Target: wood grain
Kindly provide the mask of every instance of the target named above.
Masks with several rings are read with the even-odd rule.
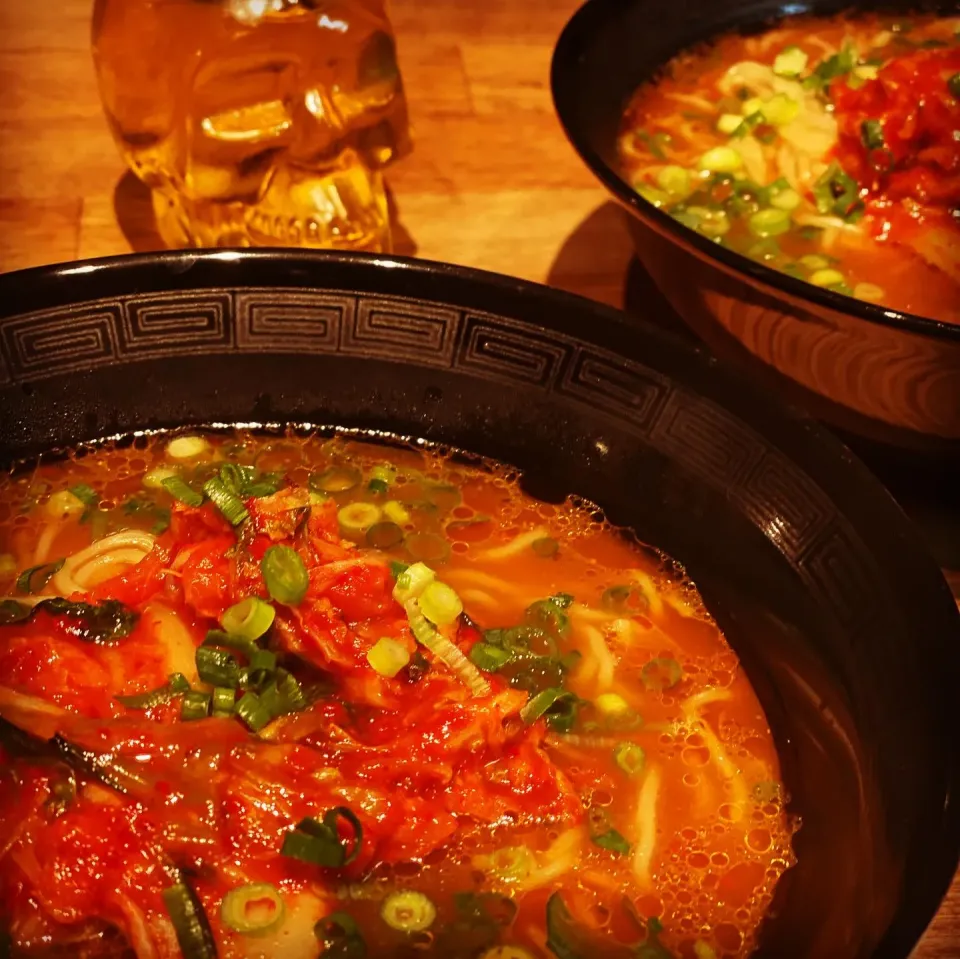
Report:
[[[577,292],[620,306],[631,247],[619,215],[568,145],[551,108],[548,71],[553,42],[579,0],[394,0],[393,12],[415,137],[415,151],[389,171],[389,183],[401,223],[398,251],[516,275]],[[146,197],[118,158],[99,104],[89,49],[89,0],[0,0],[0,272],[73,259],[160,248]],[[960,882],[956,884],[915,954],[915,959],[958,959],[960,955]]]

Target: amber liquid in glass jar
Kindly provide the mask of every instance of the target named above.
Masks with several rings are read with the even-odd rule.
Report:
[[[409,149],[407,109],[384,0],[96,0],[93,19],[93,52],[102,99],[112,132],[128,165],[151,190],[158,226],[165,243],[170,247],[296,246],[381,252],[390,250],[390,230],[381,168]]]

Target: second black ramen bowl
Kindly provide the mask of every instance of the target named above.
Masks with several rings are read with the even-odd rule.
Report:
[[[716,355],[742,364],[763,384],[801,402],[821,420],[880,447],[923,452],[935,468],[960,465],[960,326],[890,310],[813,286],[723,248],[680,223],[639,196],[618,173],[617,136],[625,107],[638,86],[655,77],[677,53],[734,30],[755,31],[790,14],[835,15],[855,7],[858,14],[881,10],[906,14],[923,10],[957,13],[955,0],[800,0],[710,0],[588,0],[567,25],[553,54],[552,83],[555,106],[570,141],[590,169],[628,212],[639,258],[673,306]]]
[[[686,565],[739,656],[765,708],[777,741],[784,779],[803,823],[794,843],[799,864],[781,882],[759,955],[779,959],[904,959],[935,914],[957,867],[960,848],[960,718],[955,701],[960,672],[960,617],[943,579],[900,510],[860,463],[818,426],[771,402],[705,357],[653,329],[636,329],[599,304],[504,277],[395,258],[290,253],[217,251],[130,257],[0,275],[0,463],[101,437],[186,424],[320,424],[419,438],[496,458],[522,469],[527,490],[549,500],[576,492]]]

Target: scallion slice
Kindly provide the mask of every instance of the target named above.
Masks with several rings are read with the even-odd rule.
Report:
[[[225,610],[220,619],[225,631],[236,636],[252,641],[257,640],[269,630],[275,618],[275,610],[273,606],[256,596],[249,596]]]
[[[567,702],[576,702],[577,698],[573,693],[558,687],[552,687],[544,690],[531,698],[520,710],[520,717],[528,726],[549,712],[550,710]]]
[[[877,150],[885,148],[885,141],[882,123],[879,119],[867,119],[862,122],[860,127],[861,139],[865,147],[869,150]]]
[[[398,574],[393,592],[393,597],[397,602],[404,603],[408,600],[418,598],[426,587],[435,580],[435,572],[424,563],[419,562],[411,565]]]
[[[209,694],[197,691],[184,692],[181,708],[181,720],[190,721],[206,718],[210,714],[211,698]]]
[[[357,536],[365,533],[381,520],[382,512],[379,507],[371,503],[355,502],[342,507],[338,512],[337,516],[340,527],[347,535]]]
[[[215,477],[206,481],[203,486],[203,490],[227,521],[233,526],[238,526],[248,518],[249,514],[242,501],[237,494],[228,489],[219,477]]]
[[[349,808],[340,806],[326,811],[321,821],[311,817],[304,819],[292,830],[285,834],[281,851],[282,855],[320,866],[331,868],[341,868],[351,863],[359,856],[363,839],[363,831],[361,823]],[[341,839],[338,823],[340,819],[346,822],[353,832],[352,842]]]
[[[480,669],[486,672],[495,672],[514,659],[513,654],[509,651],[487,642],[481,641],[474,644],[469,653],[469,660]]]
[[[234,711],[236,695],[236,689],[228,687],[215,687],[212,692],[212,705],[213,715],[217,716],[232,715]]]
[[[239,717],[253,732],[257,732],[266,726],[273,718],[269,710],[265,707],[256,693],[247,690],[235,706],[235,712]]]
[[[333,494],[345,492],[354,488],[361,482],[362,475],[359,470],[352,467],[333,467],[320,474],[311,475],[308,480],[309,487],[314,490]]]
[[[644,749],[636,743],[630,742],[620,742],[613,750],[614,761],[620,770],[630,777],[634,777],[642,773],[645,766],[646,756]]]
[[[183,881],[163,890],[162,897],[174,928],[180,949],[185,959],[216,959],[217,953],[215,942],[209,925],[209,921],[198,898],[192,889]]]
[[[129,708],[146,710],[167,702],[178,696],[190,691],[190,684],[182,673],[174,673],[169,676],[166,684],[153,690],[138,694],[114,696],[114,698],[123,705]]]
[[[240,665],[229,651],[212,646],[202,645],[197,648],[195,655],[196,666],[199,677],[202,681],[211,685],[235,689],[240,685],[241,673]]]
[[[456,592],[447,584],[434,580],[425,587],[418,600],[420,610],[427,619],[436,626],[449,626],[456,621],[463,611],[463,604]]]
[[[175,500],[189,507],[196,508],[203,504],[203,495],[190,487],[179,475],[174,474],[161,478],[160,484]]]
[[[410,654],[403,644],[396,640],[388,637],[383,637],[367,652],[366,657],[370,665],[378,674],[388,678],[394,678],[410,661]]]
[[[269,594],[275,601],[294,606],[302,602],[309,586],[309,576],[302,559],[294,549],[281,543],[270,547],[265,551],[261,564],[261,572]]]
[[[224,897],[221,904],[221,919],[230,929],[243,934],[262,934],[276,929],[283,921],[285,914],[285,904],[277,888],[270,883],[250,883],[231,890]]]
[[[393,929],[408,933],[426,930],[432,925],[436,918],[436,908],[431,900],[423,893],[413,890],[403,890],[392,893],[384,900],[381,910],[381,915],[385,923]]]

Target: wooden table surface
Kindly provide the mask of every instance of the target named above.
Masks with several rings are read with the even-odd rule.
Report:
[[[415,136],[415,151],[389,171],[389,180],[405,235],[397,251],[488,269],[554,285],[620,306],[631,249],[620,216],[568,145],[551,108],[548,77],[552,44],[579,0],[393,0],[393,14]],[[157,247],[148,207],[121,183],[124,170],[101,112],[90,55],[89,19],[92,0],[0,0],[0,271]],[[960,955],[960,884],[959,880],[915,953],[915,959],[957,959]]]

